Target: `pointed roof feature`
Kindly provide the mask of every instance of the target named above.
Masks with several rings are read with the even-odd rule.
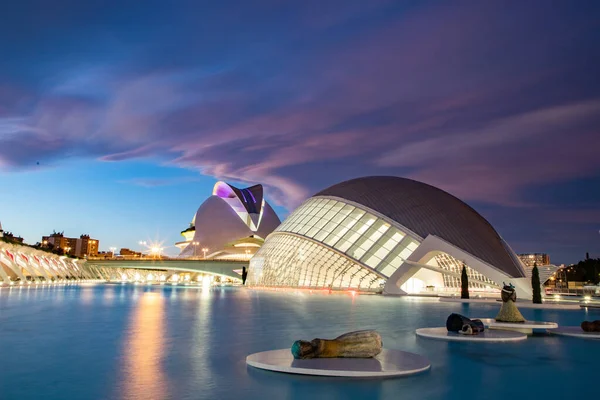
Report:
[[[253,231],[257,230],[259,225],[263,209],[263,186],[259,184],[245,188],[238,188],[225,182],[220,181],[215,184],[212,194],[227,200],[232,207],[249,226]],[[250,221],[244,220],[244,214],[248,215]]]

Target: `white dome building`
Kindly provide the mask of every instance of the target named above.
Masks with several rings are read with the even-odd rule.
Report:
[[[491,292],[498,291],[503,282],[512,282],[517,288],[519,297],[531,298],[532,290],[523,265],[516,255],[488,222],[472,208],[457,198],[435,187],[413,180],[396,177],[379,176],[354,179],[340,183],[322,191],[307,200],[297,209],[267,238],[264,245],[250,261],[248,285],[371,291],[398,294],[430,292],[445,293],[459,292],[462,266],[466,265],[471,291]]]
[[[270,205],[264,198],[262,184],[240,189],[221,181],[215,184],[212,195],[199,207],[188,229],[182,232],[186,240],[175,244],[181,249],[180,258],[195,258],[245,260],[249,260],[262,245],[266,237],[280,224],[280,220]]]

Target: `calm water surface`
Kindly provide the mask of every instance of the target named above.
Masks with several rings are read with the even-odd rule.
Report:
[[[193,288],[100,285],[28,289],[0,289],[0,399],[311,399],[361,398],[370,399],[461,399],[477,397],[488,399],[542,399],[597,398],[600,342],[538,335],[520,343],[498,344],[449,343],[416,338],[413,331],[418,327],[443,326],[448,313],[459,312],[475,317],[494,317],[498,306],[444,303],[426,299],[253,291],[242,288]],[[355,380],[296,376],[255,370],[245,366],[246,354],[289,346],[298,338],[333,337],[345,332],[360,329],[377,329],[382,335],[385,347],[423,354],[431,360],[432,370],[414,377],[382,380]],[[600,311],[563,311],[522,309],[522,313],[528,319],[555,321],[564,325],[578,325],[583,319],[600,319]]]

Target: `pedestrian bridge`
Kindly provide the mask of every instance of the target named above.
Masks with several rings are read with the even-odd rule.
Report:
[[[191,259],[168,259],[164,260],[142,259],[125,260],[121,259],[108,259],[104,260],[87,260],[86,266],[104,280],[120,280],[125,277],[131,279],[133,274],[137,269],[140,273],[152,271],[162,271],[166,280],[170,280],[169,277],[179,273],[189,273],[201,275],[209,275],[241,280],[241,271],[243,267],[248,268],[248,261],[243,261]]]

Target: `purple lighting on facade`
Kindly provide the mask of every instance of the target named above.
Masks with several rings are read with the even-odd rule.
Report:
[[[232,188],[227,184],[220,182],[218,182],[215,187],[213,191],[213,195],[217,195],[218,197],[225,198],[230,198],[235,196],[235,194]]]
[[[250,195],[254,203],[256,204],[256,200],[252,193],[249,189],[245,189]]]
[[[241,189],[240,192],[241,192],[245,203],[249,203],[248,202],[246,198],[244,193],[244,189]]]

